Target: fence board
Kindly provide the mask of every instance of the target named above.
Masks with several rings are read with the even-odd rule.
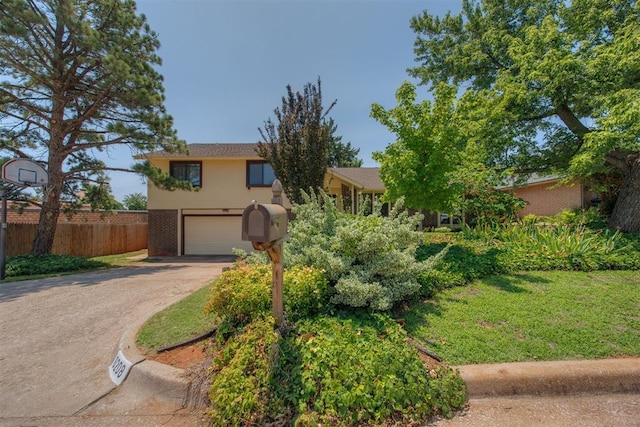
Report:
[[[147,224],[63,224],[57,225],[52,253],[89,257],[131,252],[147,248],[147,242],[148,228]],[[30,253],[37,229],[37,224],[8,223],[7,232],[7,256],[21,255]]]

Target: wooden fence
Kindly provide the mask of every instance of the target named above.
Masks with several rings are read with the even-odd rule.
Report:
[[[147,240],[148,228],[147,224],[70,224],[60,223],[57,227],[52,253],[90,257],[123,253],[135,251],[147,248]],[[30,253],[37,229],[37,224],[9,223],[7,230],[7,256],[21,255]]]

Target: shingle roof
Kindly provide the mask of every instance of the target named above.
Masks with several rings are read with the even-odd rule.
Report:
[[[258,159],[259,157],[256,151],[257,143],[196,143],[187,145],[189,154],[179,153],[170,153],[163,150],[144,154],[135,157],[137,158],[156,158],[161,157],[184,158],[198,157],[199,158],[241,158]]]
[[[381,191],[385,191],[385,187],[379,176],[379,168],[375,167],[352,167],[348,168],[331,168],[327,171],[338,176],[346,179],[362,187],[363,190]]]
[[[495,188],[502,190],[503,189],[521,187],[526,187],[546,183],[550,183],[560,181],[561,177],[557,175],[542,175],[537,173],[533,173],[524,180],[520,179],[520,177],[510,177],[506,182],[500,185]]]

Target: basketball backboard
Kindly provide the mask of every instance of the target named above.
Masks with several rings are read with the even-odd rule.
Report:
[[[40,164],[28,159],[19,158],[8,161],[2,166],[2,179],[6,182],[21,186],[46,186],[49,182],[49,177],[47,171]]]

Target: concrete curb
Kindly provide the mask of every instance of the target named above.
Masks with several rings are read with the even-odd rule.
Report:
[[[521,396],[546,396],[578,394],[629,393],[640,393],[640,358],[628,358],[593,360],[537,362],[528,362],[455,366],[460,372],[466,384],[469,398],[479,398]],[[151,313],[135,325],[128,328],[121,338],[114,352],[114,356],[120,350],[133,365],[126,379],[120,387],[126,387],[153,397],[167,403],[182,407],[186,405],[190,384],[184,369],[176,368],[147,359],[138,349],[135,343],[135,338],[139,329],[153,313]]]
[[[529,362],[456,366],[467,385],[469,398],[503,397],[521,395],[546,396],[576,394],[640,393],[640,358],[622,358],[616,359],[543,362]]]
[[[121,338],[114,352],[114,358],[119,349],[133,365],[130,370],[127,377],[120,386],[133,390],[139,393],[151,396],[163,402],[180,407],[185,407],[190,384],[185,370],[149,360],[138,350],[135,340],[138,331],[153,313],[141,322],[128,328]]]

